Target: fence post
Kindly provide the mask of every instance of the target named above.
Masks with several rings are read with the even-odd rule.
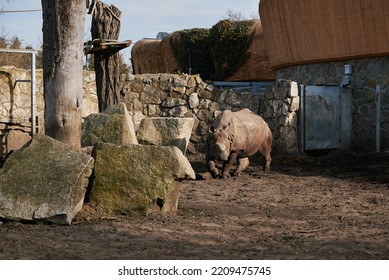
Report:
[[[376,152],[379,153],[380,153],[381,147],[381,106],[380,90],[381,91],[379,82],[376,85]]]

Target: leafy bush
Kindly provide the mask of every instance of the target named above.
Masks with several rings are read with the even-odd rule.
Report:
[[[249,30],[255,21],[250,20],[240,21],[222,20],[215,25],[210,29],[203,29],[199,28],[183,30],[178,32],[183,42],[171,41],[172,48],[175,54],[176,60],[182,71],[194,74],[199,74],[204,80],[224,80],[234,73],[241,64],[245,62],[249,55],[248,50],[252,37]]]
[[[254,21],[237,21],[223,20],[211,28],[211,42],[212,42],[210,50],[214,65],[213,80],[223,80],[233,74],[241,64],[245,62],[249,55],[247,51],[252,37],[248,32]]]

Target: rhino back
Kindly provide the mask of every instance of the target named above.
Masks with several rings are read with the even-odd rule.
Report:
[[[233,143],[234,149],[241,150],[243,149],[241,156],[249,156],[253,154],[260,149],[261,146],[265,143],[271,142],[271,132],[267,124],[262,117],[254,113],[248,109],[243,109],[239,111],[234,113],[233,124],[234,122],[234,139]]]
[[[219,130],[223,128],[223,126],[227,126],[228,124],[232,122],[233,114],[230,110],[224,110],[221,114],[216,117],[213,123],[214,128]]]

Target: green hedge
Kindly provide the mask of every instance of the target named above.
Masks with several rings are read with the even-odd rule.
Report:
[[[175,54],[176,60],[183,72],[189,73],[190,68],[192,74],[199,74],[205,80],[224,80],[234,73],[241,64],[245,62],[249,55],[248,50],[253,35],[248,32],[254,21],[238,21],[224,20],[219,22],[210,29],[202,29],[200,28],[178,31],[182,39],[182,45],[172,42],[172,48]]]
[[[188,74],[191,67],[191,74],[199,74],[203,77],[209,78],[212,74],[213,70],[209,61],[211,61],[211,54],[209,50],[210,46],[210,29],[197,28],[195,29],[190,29],[178,31],[182,39],[182,44],[178,45],[176,44],[172,46],[175,53],[176,60],[182,71]]]

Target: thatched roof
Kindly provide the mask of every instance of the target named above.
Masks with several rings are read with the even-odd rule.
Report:
[[[193,29],[177,31],[170,34],[162,40],[141,40],[136,43],[132,50],[132,55],[134,66],[134,72],[137,74],[148,73],[173,73],[180,72],[198,74],[204,79],[213,80],[241,81],[248,80],[252,81],[273,80],[275,75],[273,70],[269,68],[268,60],[263,42],[262,29],[260,21],[231,21],[225,20],[218,23],[210,29],[201,29],[197,28]]]
[[[301,0],[297,1],[283,0],[261,0],[259,6],[267,52],[272,68],[278,68],[291,65],[340,60],[363,57],[372,57],[384,55],[389,55],[389,1],[385,0],[330,0],[326,1],[320,0]]]

